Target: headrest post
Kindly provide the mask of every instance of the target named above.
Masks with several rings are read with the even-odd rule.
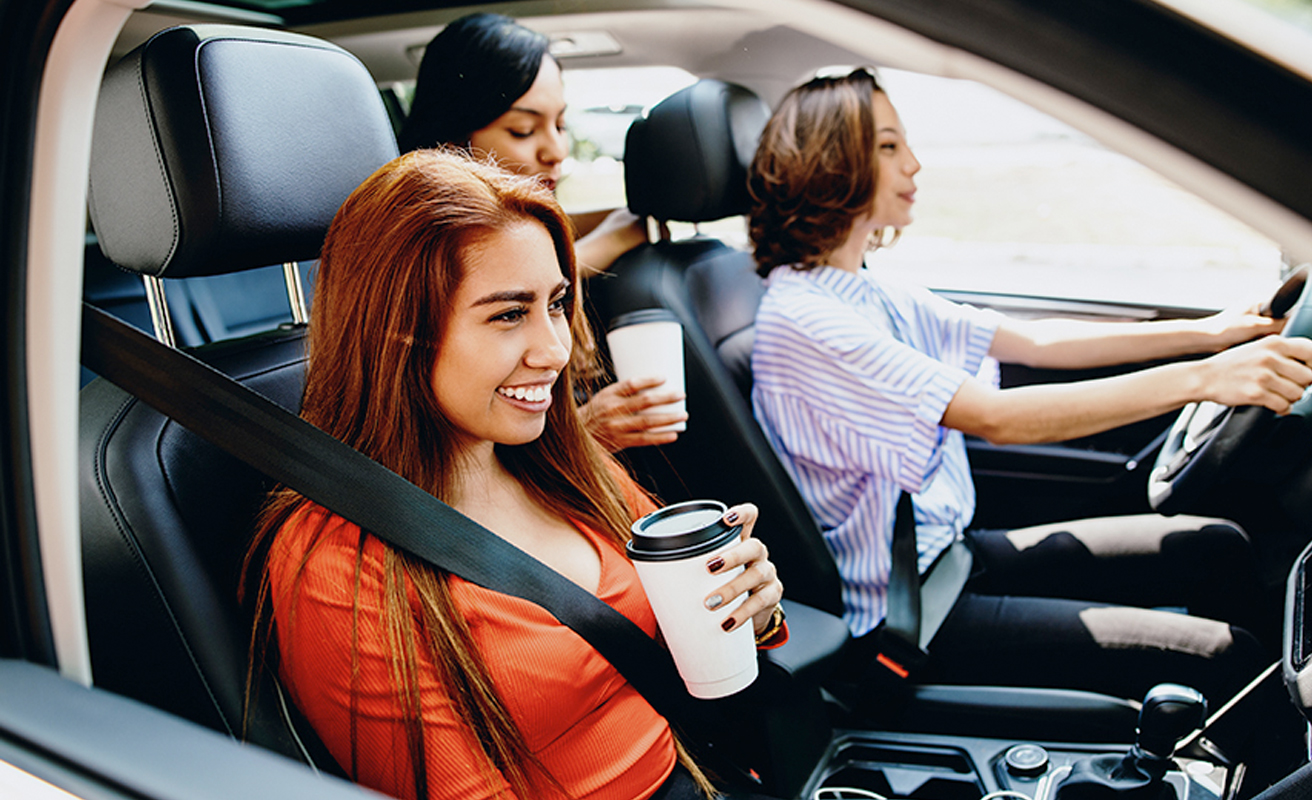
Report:
[[[154,275],[143,274],[142,277],[149,309],[156,339],[169,347],[176,348],[176,341],[169,312],[164,289],[163,280]]]
[[[659,220],[655,223],[657,224],[658,238],[661,241],[671,241],[672,235],[668,223],[663,220]]]
[[[298,262],[287,262],[282,265],[292,317],[293,323],[299,325],[307,324],[309,319],[308,307],[306,301]]]

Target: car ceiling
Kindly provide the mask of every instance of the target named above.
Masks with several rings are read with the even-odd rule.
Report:
[[[497,10],[513,14],[526,25],[557,39],[585,41],[598,34],[618,43],[618,53],[561,56],[564,69],[662,65],[676,65],[700,77],[716,78],[746,85],[772,102],[821,64],[870,63],[865,58],[804,32],[781,25],[772,17],[746,9],[682,2],[615,3],[586,1],[569,4],[570,13],[558,13],[559,4],[538,2],[502,3],[491,6],[457,6],[419,10],[353,18],[315,17],[310,10],[327,11],[340,5],[328,1],[303,8],[300,16],[288,8],[285,16],[248,10],[246,3],[220,6],[158,2],[132,16],[116,43],[112,57],[121,57],[155,32],[174,24],[217,21],[283,27],[332,41],[360,57],[380,84],[414,79],[424,46],[445,24],[473,10]],[[383,8],[421,5],[416,3],[384,3]],[[263,5],[276,8],[279,0],[267,0]],[[357,14],[361,4],[350,4]]]

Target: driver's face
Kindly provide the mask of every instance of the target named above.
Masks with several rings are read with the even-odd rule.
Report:
[[[886,93],[876,91],[872,102],[875,119],[878,172],[873,218],[874,227],[901,229],[911,223],[916,191],[914,177],[922,168],[908,144],[905,131],[897,113]]]

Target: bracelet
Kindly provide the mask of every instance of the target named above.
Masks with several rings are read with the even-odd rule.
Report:
[[[784,624],[786,616],[783,608],[781,604],[776,604],[769,622],[764,630],[755,634],[755,642],[757,646],[761,646],[777,635],[782,628]]]

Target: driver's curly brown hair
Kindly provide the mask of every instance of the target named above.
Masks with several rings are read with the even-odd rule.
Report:
[[[760,275],[765,276],[776,266],[788,264],[803,270],[823,265],[824,259],[844,241],[857,217],[873,208],[878,174],[873,94],[881,89],[872,70],[858,69],[842,77],[818,77],[791,90],[780,103],[763,132],[749,173],[749,190],[752,200],[748,226]]]

